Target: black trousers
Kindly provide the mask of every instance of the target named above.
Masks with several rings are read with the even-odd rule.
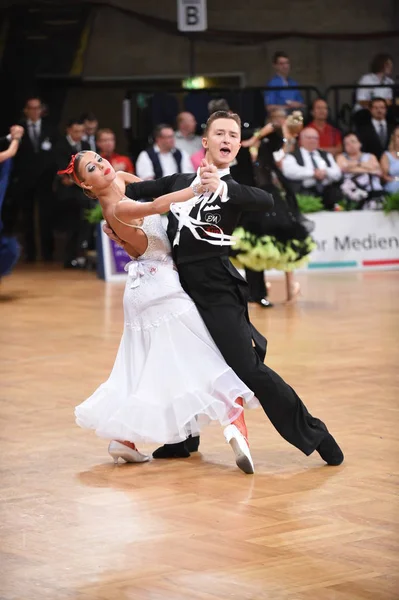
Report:
[[[253,347],[251,326],[248,318],[247,307],[248,285],[234,268],[227,257],[217,257],[178,265],[179,276],[182,286],[195,303],[211,335],[227,363],[255,394],[259,400],[266,414],[280,435],[307,455],[315,450],[327,433],[327,429],[323,422],[311,415],[295,391],[276,373],[262,362]]]
[[[245,267],[245,275],[249,288],[249,295],[250,299],[254,301],[258,301],[262,299],[267,297],[267,288],[265,282],[264,271],[254,271]]]
[[[88,245],[93,227],[85,218],[85,211],[92,206],[92,201],[77,189],[73,189],[69,197],[68,190],[61,190],[58,200],[58,211],[57,228],[66,232],[66,237],[64,257],[64,263],[67,264],[81,256]]]
[[[49,260],[53,259],[54,245],[53,226],[54,204],[54,198],[52,190],[52,183],[51,178],[45,176],[36,181],[32,186],[27,186],[25,181],[15,187],[15,196],[12,198],[15,203],[13,207],[12,228],[15,228],[19,213],[22,218],[22,225],[24,240],[24,251],[25,255],[28,260],[36,260],[37,256],[35,218],[35,208],[37,205],[38,213],[40,246],[42,259]]]

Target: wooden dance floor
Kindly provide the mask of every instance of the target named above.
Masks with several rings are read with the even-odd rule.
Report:
[[[283,281],[272,282],[271,299],[277,301],[274,309],[250,308],[253,321],[269,339],[268,362],[295,387],[313,414],[325,420],[345,452],[346,462],[340,467],[326,467],[317,454],[308,458],[282,440],[260,410],[247,413],[251,446],[257,474],[248,477],[236,468],[230,447],[224,443],[221,429],[215,424],[204,433],[199,453],[189,459],[114,467],[107,453],[107,443],[74,425],[73,409],[109,375],[122,330],[122,286],[98,281],[93,274],[38,268],[20,269],[0,283],[1,343],[1,495],[0,600],[397,600],[399,596],[398,524],[399,520],[398,386],[399,274],[394,272],[314,274],[299,276],[303,292],[296,306],[283,306]]]

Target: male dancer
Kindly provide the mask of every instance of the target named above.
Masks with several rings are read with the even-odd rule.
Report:
[[[127,188],[127,196],[136,199],[157,197],[175,190],[183,189],[191,182],[195,194],[197,181],[207,188],[210,193],[198,197],[175,210],[177,217],[172,214],[169,219],[168,234],[174,249],[174,256],[182,286],[195,303],[206,325],[227,363],[256,395],[267,415],[277,430],[285,439],[309,456],[315,449],[329,465],[338,465],[344,460],[343,453],[323,422],[311,415],[294,390],[275,372],[263,364],[266,348],[266,341],[250,323],[247,310],[247,284],[230,262],[228,256],[229,240],[242,211],[251,210],[267,211],[271,209],[273,201],[271,195],[259,189],[237,184],[229,174],[229,165],[236,156],[240,146],[240,118],[236,114],[220,111],[213,114],[208,120],[203,139],[207,161],[201,169],[201,178],[192,175],[178,174],[156,180],[133,184]],[[187,455],[187,448],[194,452],[198,447],[199,438],[192,438],[179,445],[165,445],[154,452],[154,458],[166,458]],[[107,234],[112,235],[111,229],[104,228]]]

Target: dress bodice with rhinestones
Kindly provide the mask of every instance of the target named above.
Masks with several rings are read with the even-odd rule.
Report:
[[[171,257],[171,246],[160,215],[146,216],[141,227],[148,239],[148,246],[144,253],[135,260],[141,261],[145,260],[158,261],[164,261]]]

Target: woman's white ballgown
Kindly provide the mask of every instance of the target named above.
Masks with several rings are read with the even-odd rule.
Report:
[[[239,416],[242,408],[234,402],[241,396],[245,403],[256,406],[257,402],[253,394],[227,365],[205,326],[193,302],[183,290],[171,256],[171,247],[159,214],[145,218],[142,228],[148,239],[148,247],[143,255],[126,265],[128,275],[124,295],[124,330],[114,366],[109,378],[85,401],[74,409],[78,426],[95,430],[100,437],[135,442],[176,443],[185,439],[189,434],[198,435],[203,425],[214,419],[224,426]]]

